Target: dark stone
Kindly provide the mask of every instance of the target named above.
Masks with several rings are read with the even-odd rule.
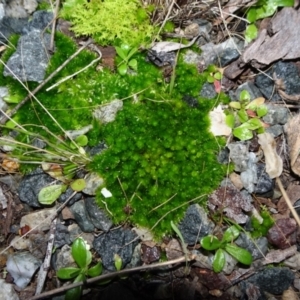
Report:
[[[268,99],[273,101],[277,101],[281,99],[277,92],[274,89],[274,81],[270,78],[274,78],[273,77],[273,73],[275,73],[277,77],[282,79],[285,87],[285,92],[290,95],[296,94],[300,94],[300,79],[298,69],[294,63],[290,62],[282,62],[280,61],[273,65],[273,66],[270,70],[266,71],[266,75],[264,74],[260,74],[256,77],[255,82],[256,85],[260,90],[267,100]]]
[[[207,214],[203,208],[198,204],[194,204],[189,206],[187,210],[184,218],[178,227],[183,237],[185,242],[190,245],[193,245],[199,241],[203,237],[211,233],[215,225],[207,219]]]
[[[229,149],[227,148],[225,148],[221,150],[220,151],[218,154],[218,155],[217,159],[219,163],[224,164],[228,164],[230,162],[229,157]]]
[[[247,250],[252,254],[253,260],[260,259],[258,258],[263,258],[263,255],[267,255],[266,254],[268,250],[268,242],[267,238],[263,237],[259,238],[254,241],[253,240],[253,239],[246,234],[242,232],[239,236],[235,241],[236,244],[240,247]]]
[[[263,292],[265,291],[272,294],[278,295],[282,294],[286,290],[287,290],[292,283],[294,279],[294,273],[288,268],[273,267],[271,268],[265,268],[264,270],[260,271],[250,278],[245,281],[248,283],[258,286],[261,292],[261,296],[257,299],[265,299]]]
[[[60,196],[58,199],[58,200],[60,203],[64,203],[74,192],[69,186],[66,191],[62,194]],[[82,194],[81,192],[77,192],[68,203],[67,206],[72,206],[75,202],[80,200],[82,198]]]
[[[70,235],[68,231],[68,228],[62,224],[60,223],[62,222],[58,221],[56,227],[55,235],[54,246],[56,248],[60,248],[66,244],[68,244],[68,246],[71,242],[70,239]]]
[[[235,100],[239,101],[240,99],[240,93],[245,90],[248,91],[248,92],[250,96],[250,100],[253,100],[259,97],[262,97],[262,94],[255,84],[251,82],[246,82],[242,84],[241,84],[236,90],[234,94],[234,99],[231,100]]]
[[[227,66],[228,65],[232,62],[236,60],[240,56],[239,52],[235,49],[231,48],[227,48],[221,53],[220,58],[220,66],[223,67]]]
[[[269,197],[270,197],[273,195],[274,189],[274,182],[266,172],[265,169],[265,164],[258,163],[257,166],[257,176],[258,180],[256,185],[255,186],[254,193],[266,196],[267,192]]]
[[[34,12],[33,17],[32,15],[32,20],[29,21],[27,26],[23,28],[23,34],[27,34],[34,30],[43,31],[44,31],[47,29],[51,30],[53,17],[53,13],[40,10],[42,11],[38,11]]]
[[[134,249],[138,243],[137,237],[139,237],[129,229],[120,228],[101,235],[96,238],[93,243],[94,248],[101,257],[103,265],[105,268],[111,271],[115,271],[116,270],[114,262],[114,255],[117,254],[121,257],[122,261],[122,268],[124,268],[131,260]]]
[[[93,232],[94,230],[94,226],[89,217],[86,210],[85,205],[83,200],[76,202],[71,207],[70,205],[70,209],[73,214],[76,221],[83,232]]]
[[[187,95],[183,96],[183,101],[185,101],[189,106],[193,108],[197,108],[199,105],[198,100],[193,97],[189,96],[190,95]]]
[[[217,93],[216,92],[213,84],[207,82],[203,84],[200,94],[201,97],[208,99],[214,99],[217,95]]]
[[[85,201],[84,201],[87,213],[89,216],[91,221],[94,225],[97,228],[104,231],[107,231],[111,228],[113,224],[111,220],[103,210],[99,208],[99,207],[96,202],[94,197],[88,197],[90,198],[85,198]]]
[[[12,34],[21,34],[24,28],[27,24],[28,22],[28,18],[21,18],[19,19],[8,17],[5,16],[0,22],[0,33],[1,31],[0,38],[0,44],[7,44],[8,40]]]
[[[33,31],[27,35],[21,36],[19,40],[16,52],[10,57],[7,63],[7,69],[6,66],[3,72],[4,76],[18,77],[22,82],[29,81],[40,82],[44,79],[46,66],[47,67],[50,56],[46,49],[49,49],[50,45],[50,34],[37,31]]]
[[[176,58],[176,54],[173,50],[173,52],[157,52],[154,50],[149,50],[147,54],[147,60],[150,61],[154,64],[159,67],[162,67],[167,65],[171,65],[171,66],[175,65]]]
[[[104,143],[106,142],[102,142],[97,145],[93,147],[86,147],[86,153],[87,153],[91,156],[93,156],[99,154],[104,150],[108,148],[106,144]]]
[[[25,175],[19,186],[19,189],[18,189],[20,200],[28,204],[29,206],[34,207],[41,207],[41,206],[38,200],[38,195],[41,189],[47,186],[48,186],[56,180],[44,172],[41,168],[39,168],[27,175]]]

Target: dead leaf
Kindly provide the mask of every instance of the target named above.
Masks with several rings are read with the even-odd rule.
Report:
[[[1,167],[6,171],[10,173],[14,173],[18,170],[20,165],[19,164],[18,162],[8,159],[3,159],[2,164],[1,162]]]
[[[232,130],[231,129],[226,123],[225,119],[226,117],[223,110],[221,106],[219,104],[219,106],[213,109],[209,114],[210,121],[211,123],[210,130],[213,134],[215,136],[228,136],[230,135]]]
[[[285,132],[286,132],[289,149],[290,161],[291,167],[293,172],[299,176],[300,176],[300,160],[299,156],[300,150],[300,134],[299,130],[295,130],[295,128],[299,128],[300,124],[300,116],[299,114],[291,118],[285,126]]]
[[[300,11],[290,7],[286,7],[281,10],[272,20],[268,30],[264,29],[260,31],[257,39],[246,49],[242,55],[242,60],[246,63],[250,62],[253,66],[258,67],[262,65],[269,65],[273,62],[279,60],[288,60],[300,58],[300,33],[299,29],[300,25]]]
[[[273,136],[269,133],[265,132],[266,133],[258,134],[258,142],[261,146],[262,149],[264,153],[266,166],[266,171],[270,177],[272,179],[280,176],[283,170],[283,162],[280,156],[277,154],[276,149],[276,143]]]

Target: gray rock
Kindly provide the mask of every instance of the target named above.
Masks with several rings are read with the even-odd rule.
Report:
[[[289,267],[296,270],[300,270],[300,252],[297,252],[296,254],[291,257],[290,257],[283,262],[285,266]]]
[[[4,87],[0,87],[0,110],[4,111],[5,112],[7,110],[8,106],[4,99],[4,97],[8,96],[9,93],[8,88]],[[0,115],[2,114],[1,112]]]
[[[225,251],[224,250],[225,256],[225,263],[224,267],[222,271],[227,275],[230,275],[233,271],[238,262],[235,258],[230,255]]]
[[[93,248],[94,234],[92,233],[83,232],[80,228],[76,223],[74,223],[68,226],[68,230],[70,235],[70,239],[72,243],[80,236],[86,243],[90,248],[91,249]]]
[[[2,300],[19,300],[19,298],[12,284],[6,283],[4,279],[0,279],[0,289],[1,293],[0,298]]]
[[[287,108],[282,106],[276,106],[271,104],[267,104],[268,111],[266,115],[263,117],[263,121],[268,124],[273,125],[279,124],[283,125],[287,123],[289,115],[289,112]]]
[[[6,267],[8,272],[9,272],[14,279],[14,283],[21,289],[24,289],[29,283],[30,282],[33,275],[36,271],[41,265],[42,261],[38,259],[28,252],[18,252],[11,255],[9,256]]]
[[[52,177],[45,173],[43,171],[41,168],[39,168],[29,174],[24,176],[23,180],[20,183],[18,191],[19,193],[20,200],[28,204],[29,206],[34,207],[41,207],[41,206],[38,200],[38,194],[42,188],[47,186],[54,182],[56,180],[52,178]]]
[[[194,204],[189,206],[185,214],[184,218],[181,222],[178,227],[183,236],[184,240],[187,244],[192,245],[196,244],[201,238],[211,233],[212,233],[214,227],[214,223],[207,218],[207,214],[203,208],[198,204]]]
[[[37,0],[5,0],[7,1],[2,1],[4,5],[5,13],[5,15],[10,17],[17,18],[22,18],[27,17],[34,12],[38,5],[38,4]]]
[[[248,160],[247,165],[247,170],[241,172],[240,177],[241,180],[245,189],[250,193],[252,193],[253,192],[258,179],[257,174],[256,156],[255,153],[251,152],[249,152]]]
[[[128,229],[120,228],[101,235],[96,238],[95,239],[93,244],[94,248],[101,257],[102,259],[103,266],[107,269],[111,271],[115,271],[116,269],[114,263],[114,255],[117,254],[121,257],[122,261],[122,269],[130,262],[132,258],[133,252],[137,244],[138,244],[137,235]]]
[[[58,199],[59,202],[64,203],[74,192],[69,186],[66,191],[62,194],[61,195]],[[81,192],[77,192],[68,203],[67,206],[72,206],[75,202],[80,200],[82,198],[82,194]]]
[[[55,235],[54,246],[56,248],[60,248],[65,245],[67,244],[68,246],[71,242],[70,237],[69,231],[68,233],[68,228],[59,221],[58,220],[56,227]]]
[[[55,263],[55,267],[56,271],[62,268],[67,267],[78,267],[73,258],[71,252],[71,247],[67,245],[64,245],[61,249],[57,251],[57,253]]]
[[[252,254],[253,260],[263,258],[263,256],[267,254],[268,248],[268,241],[266,237],[261,237],[253,241],[248,235],[242,232],[241,232],[239,236],[235,241],[235,242],[238,246],[247,250]]]
[[[265,164],[260,163],[258,164],[257,165],[257,183],[255,187],[254,192],[256,194],[265,195],[266,193],[270,193],[273,194],[274,184],[273,180],[270,177],[267,173],[265,169]],[[273,195],[269,195],[266,197],[270,197]]]
[[[201,97],[208,99],[214,99],[217,95],[217,93],[216,92],[213,84],[206,82],[202,87],[200,94]]]
[[[240,53],[234,48],[227,48],[221,53],[220,58],[220,66],[223,67],[224,67],[228,65],[232,62],[236,60],[240,55]]]
[[[93,115],[96,119],[100,121],[100,123],[104,124],[115,121],[116,115],[118,111],[123,109],[123,101],[116,99],[104,105],[102,105],[94,110]]]
[[[91,221],[94,225],[97,228],[104,231],[108,231],[112,226],[113,224],[111,220],[103,210],[99,208],[94,197],[88,197],[90,198],[85,198],[85,204],[86,210],[89,216]]]
[[[28,24],[23,30],[23,34],[29,34],[32,30],[44,31],[47,29],[51,30],[53,17],[53,13],[51,12],[44,11],[40,10],[42,11],[37,11],[33,14],[32,18],[28,23]]]
[[[227,146],[230,151],[230,157],[234,164],[235,168],[234,170],[237,172],[242,172],[247,170],[248,166],[249,155],[248,148],[248,144],[247,144],[243,142],[234,142],[236,143],[231,143]]]
[[[273,135],[274,138],[275,136],[275,138],[279,136],[284,132],[283,127],[282,125],[277,124],[272,126],[271,126],[265,129],[265,132],[267,132]]]
[[[277,77],[282,79],[285,87],[285,92],[289,95],[300,94],[300,78],[297,66],[291,62],[284,62],[280,61],[273,65],[271,69],[266,72],[266,74],[261,74],[256,77],[255,82],[256,86],[260,89],[263,95],[268,99],[273,101],[277,101],[281,99],[281,98],[276,91],[274,93],[274,82],[272,79],[274,72]]]
[[[174,51],[170,52],[162,52],[164,51],[158,52],[154,50],[149,50],[147,53],[147,60],[152,62],[155,65],[159,67],[170,65],[174,66],[176,61],[176,54]]]
[[[6,16],[4,16],[2,20],[0,22],[0,30],[1,34],[0,35],[0,44],[7,44],[8,40],[12,34],[21,34],[24,28],[27,24],[28,22],[28,18],[22,18],[18,19]]]
[[[81,191],[84,193],[91,196],[95,196],[98,189],[98,188],[104,184],[104,179],[101,177],[96,173],[87,173],[89,174],[85,177],[86,187]]]
[[[287,290],[292,283],[295,277],[293,272],[287,268],[275,267],[270,268],[266,268],[260,271],[248,279],[244,281],[244,287],[247,287],[247,284],[253,285],[259,287],[261,293],[266,292],[273,294],[278,295],[282,294],[285,290]],[[267,299],[263,296],[261,296],[257,299]]]
[[[74,216],[76,221],[83,232],[93,232],[94,230],[94,226],[89,217],[86,210],[85,205],[83,200],[81,200],[70,206],[70,209]]]
[[[16,52],[10,57],[4,70],[4,76],[9,76],[13,77],[17,76],[20,80],[24,82],[29,81],[40,82],[44,79],[46,67],[47,67],[50,56],[46,49],[49,49],[50,45],[50,34],[46,33],[43,34],[41,31],[33,31],[27,35],[21,36],[19,40]]]

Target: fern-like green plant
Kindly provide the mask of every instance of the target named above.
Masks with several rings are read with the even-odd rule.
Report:
[[[76,35],[88,35],[93,37],[98,42],[103,45],[111,44],[113,45],[120,44],[120,41],[133,46],[139,45],[151,40],[155,29],[151,24],[146,10],[141,5],[139,0],[108,0],[104,1],[94,0],[89,1],[77,0],[65,0],[61,14],[62,17],[70,20],[73,25],[72,28]]]

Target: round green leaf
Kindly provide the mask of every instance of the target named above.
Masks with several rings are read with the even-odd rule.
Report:
[[[252,23],[253,23],[257,20],[256,13],[256,8],[254,7],[252,8],[250,8],[247,13],[247,20]]]
[[[252,118],[250,119],[246,122],[247,123],[241,124],[245,127],[252,130],[255,130],[263,126],[262,125],[262,124],[260,120],[256,118]]]
[[[227,243],[232,241],[236,239],[239,235],[240,234],[240,230],[236,227],[238,226],[233,225],[228,228],[227,229],[224,234],[222,240],[222,242],[227,242]]]
[[[207,79],[208,83],[213,83],[215,79],[214,78],[213,76],[209,75],[208,75]]]
[[[87,250],[85,241],[81,238],[77,238],[73,243],[72,245],[71,252],[74,259],[78,266],[82,269],[88,266],[89,262],[88,261],[88,252],[90,252],[91,251]]]
[[[127,73],[127,65],[123,63],[124,64],[121,64],[118,68],[118,70],[119,74],[123,76],[124,75]]]
[[[68,280],[74,278],[79,274],[81,270],[80,268],[68,267],[66,268],[62,268],[57,271],[57,277],[61,279]]]
[[[224,250],[220,249],[218,249],[215,254],[214,259],[212,264],[214,272],[218,273],[222,271],[225,265],[225,257]]]
[[[91,277],[95,277],[100,275],[101,274],[103,269],[101,261],[100,263],[99,261],[96,265],[88,269],[87,275]]]
[[[124,60],[128,59],[127,58],[127,51],[126,54],[122,48],[116,46],[115,48],[118,55]]]
[[[225,249],[227,252],[241,263],[246,265],[250,265],[252,262],[252,257],[251,253],[246,250],[235,245],[230,244],[226,244]]]
[[[222,78],[222,73],[221,72],[217,72],[214,74],[214,78],[217,80],[221,80]]]
[[[73,190],[78,192],[83,190],[86,186],[86,181],[83,179],[77,179],[73,181],[70,185],[70,186]]]
[[[249,92],[246,90],[242,90],[240,94],[240,100],[245,101],[250,101],[250,97],[251,99]]]
[[[226,115],[225,120],[226,126],[227,124],[230,128],[234,128],[235,122],[235,118],[233,114],[229,114],[227,115]]]
[[[256,110],[256,111],[258,117],[262,117],[266,115],[268,112],[268,108],[264,105],[260,105],[262,106],[258,106]]]
[[[244,140],[248,140],[252,138],[253,136],[253,132],[249,129],[245,128],[241,126],[238,127],[233,130],[233,135],[239,139],[243,141]]]
[[[229,103],[229,106],[235,109],[241,109],[241,103],[237,101],[233,101]]]
[[[53,185],[45,187],[41,189],[38,195],[38,201],[42,204],[46,205],[50,205],[57,200],[62,193],[66,191],[67,186],[62,184],[56,184],[58,185]]]
[[[79,146],[83,147],[87,145],[88,141],[88,139],[86,135],[81,135],[77,137],[76,137],[75,141]]]
[[[218,238],[212,235],[208,235],[208,236],[202,238],[200,242],[202,247],[207,250],[215,250],[221,247],[222,243],[220,242]]]
[[[245,34],[245,38],[247,42],[250,42],[257,37],[258,31],[257,27],[255,26],[257,25],[251,24],[247,27]]]
[[[242,109],[238,111],[237,114],[238,117],[240,122],[243,123],[247,122],[249,118],[247,112],[243,109]]]
[[[137,60],[135,59],[131,59],[133,60],[130,60],[128,64],[132,69],[136,71],[137,69]]]

